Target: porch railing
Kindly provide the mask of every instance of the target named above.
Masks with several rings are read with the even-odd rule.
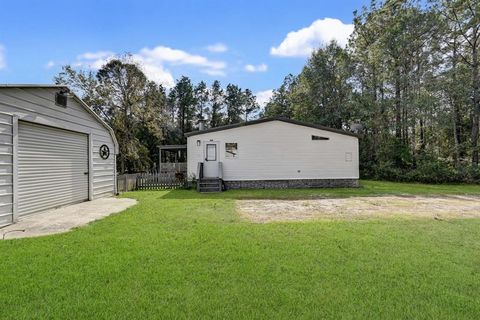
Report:
[[[177,163],[161,163],[159,172],[164,173],[168,173],[187,172],[187,163],[185,162],[181,162]]]
[[[218,178],[223,179],[223,164],[222,162],[218,162]]]
[[[204,163],[202,162],[198,162],[197,165],[197,175],[198,179],[202,179],[204,176]],[[218,178],[223,179],[223,164],[222,162],[218,162]]]

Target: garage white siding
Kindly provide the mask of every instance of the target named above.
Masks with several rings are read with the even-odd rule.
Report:
[[[69,97],[66,108],[55,104],[55,93],[61,89],[48,87],[44,88],[38,87],[0,87],[0,112],[6,113],[18,116],[20,121],[26,121],[87,134],[91,145],[92,161],[91,166],[92,176],[91,187],[92,199],[113,195],[115,191],[115,150],[114,141],[108,130],[74,98]],[[105,143],[110,149],[110,157],[105,160],[100,157],[99,152],[99,147]]]
[[[323,179],[359,179],[358,141],[357,137],[285,122],[276,120],[240,127],[189,136],[187,140],[188,164],[188,173],[189,177],[196,175],[197,163],[202,162],[204,157],[203,150],[205,143],[209,141],[219,141],[219,159],[223,164],[223,177],[224,181],[267,180]],[[225,157],[225,143],[238,143],[238,157],[234,159]],[[327,140],[312,140],[312,135],[329,139]],[[201,140],[201,145],[197,147],[197,140]]]
[[[18,206],[18,215],[20,216],[60,206],[88,200],[88,173],[89,169],[88,152],[88,135],[31,123],[20,121],[18,125]]]
[[[0,112],[0,226],[10,224],[13,220],[13,118],[11,115]]]

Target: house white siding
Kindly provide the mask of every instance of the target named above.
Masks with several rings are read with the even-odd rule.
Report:
[[[115,191],[115,158],[116,148],[114,140],[106,126],[93,115],[74,97],[69,97],[66,108],[55,104],[55,94],[61,89],[53,87],[6,87],[0,87],[0,111],[3,116],[0,122],[8,122],[8,116],[15,116],[19,122],[37,124],[84,134],[88,135],[89,181],[89,198],[93,199],[113,195]],[[9,156],[0,155],[0,173],[9,174],[13,167],[9,167],[7,163],[12,160]],[[3,147],[7,147],[2,143],[8,143],[10,130],[7,125],[0,126],[0,139]],[[12,181],[0,174],[0,184],[5,183],[0,188],[0,194],[5,193],[10,190],[8,184]],[[110,148],[110,157],[105,160],[100,157],[99,149],[104,143]],[[0,198],[0,203],[7,203],[4,198]]]
[[[187,140],[188,164],[188,172],[189,178],[197,175],[197,162],[203,162],[205,142],[212,141],[219,143],[219,160],[223,165],[223,181],[269,180],[325,179],[359,179],[358,141],[357,137],[299,125],[276,120],[240,127],[189,136]],[[225,157],[225,143],[237,143],[238,155],[235,159]],[[329,139],[327,140],[312,140],[312,135]],[[197,140],[201,140],[201,145],[197,147]]]

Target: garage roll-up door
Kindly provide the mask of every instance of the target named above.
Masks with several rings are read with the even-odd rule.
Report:
[[[88,135],[20,121],[18,129],[18,212],[20,216],[60,206],[88,200]]]

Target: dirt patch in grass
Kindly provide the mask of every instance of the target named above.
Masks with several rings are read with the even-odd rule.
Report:
[[[237,210],[241,216],[253,222],[260,223],[310,220],[315,219],[352,219],[400,217],[417,217],[438,219],[469,218],[480,218],[480,197],[470,196],[421,197],[411,196],[406,197],[398,196],[384,196],[382,197],[354,197],[338,199],[292,200],[240,200],[236,202]]]

